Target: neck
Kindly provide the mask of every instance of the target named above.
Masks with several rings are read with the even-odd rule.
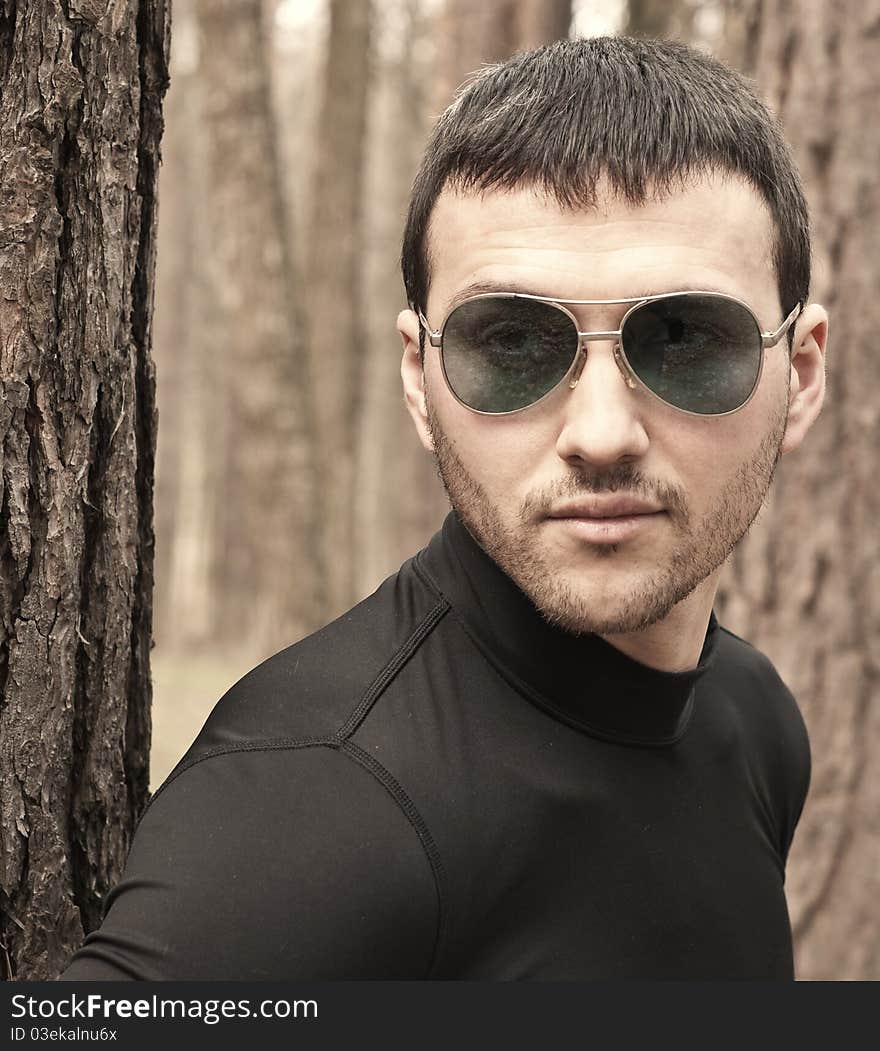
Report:
[[[719,567],[661,620],[637,632],[601,636],[604,640],[629,657],[655,669],[672,672],[686,671],[697,667],[703,646],[721,571]]]

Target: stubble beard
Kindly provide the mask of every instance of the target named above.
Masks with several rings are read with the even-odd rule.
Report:
[[[661,620],[715,570],[719,568],[748,531],[764,503],[781,456],[781,446],[787,422],[787,403],[777,412],[755,455],[741,466],[713,509],[694,522],[683,493],[677,489],[652,485],[629,464],[600,472],[571,472],[554,485],[527,496],[514,521],[506,522],[480,483],[467,471],[426,396],[427,418],[438,472],[455,512],[480,546],[531,600],[545,620],[573,634],[612,634],[638,632]],[[670,519],[659,527],[676,529],[679,538],[665,564],[627,578],[626,593],[614,596],[606,613],[597,609],[596,596],[576,587],[561,568],[551,562],[539,536],[542,516],[552,503],[586,494],[619,491],[660,501]],[[626,559],[626,545],[591,545],[587,556],[594,566],[605,563],[613,574],[615,561]]]

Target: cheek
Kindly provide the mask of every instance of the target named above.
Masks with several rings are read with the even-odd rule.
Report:
[[[710,488],[729,475],[737,460],[728,441],[720,436],[714,435],[706,442],[678,442],[675,446],[674,460],[679,466],[685,482],[690,485],[704,489]]]
[[[659,495],[673,506],[678,502],[680,511],[691,519],[692,525],[715,507],[736,484],[738,472],[756,440],[754,428],[742,428],[734,418],[706,420],[679,417],[662,421],[663,426],[647,427],[650,441],[648,452],[643,460],[631,465]]]
[[[513,499],[525,493],[534,483],[542,457],[541,451],[546,445],[546,441],[522,426],[518,421],[475,416],[464,410],[465,418],[460,421],[457,443],[460,454],[468,469],[481,483],[487,491],[498,495],[503,503],[507,497]]]
[[[443,424],[445,434],[464,472],[477,482],[494,504],[501,507],[519,507],[523,500],[542,480],[541,465],[546,456],[547,441],[511,420],[476,416],[455,403],[455,407],[444,415]]]
[[[770,438],[767,419],[759,413],[716,420],[687,436],[679,434],[677,440],[666,446],[691,510],[698,514],[707,511],[724,500],[742,498],[746,476],[759,482],[758,475],[764,475],[773,456],[766,444]]]

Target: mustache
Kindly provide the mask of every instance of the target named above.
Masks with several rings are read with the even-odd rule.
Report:
[[[622,465],[611,470],[598,472],[578,471],[545,486],[526,497],[518,515],[523,522],[543,517],[551,507],[565,500],[587,495],[622,494],[660,503],[672,516],[683,520],[687,518],[688,509],[684,494],[676,487],[660,483],[651,483],[644,475],[627,465]]]

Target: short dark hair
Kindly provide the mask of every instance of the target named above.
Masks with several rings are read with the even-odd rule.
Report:
[[[433,207],[445,186],[477,191],[534,185],[567,208],[595,206],[600,178],[635,206],[663,196],[689,179],[711,171],[734,172],[750,182],[767,204],[775,227],[772,256],[783,314],[807,301],[810,279],[810,237],[808,208],[798,171],[779,124],[758,95],[753,82],[703,52],[676,41],[622,37],[595,37],[559,41],[485,68],[464,85],[439,120],[429,140],[413,186],[403,240],[401,264],[408,303],[424,313],[432,273],[427,237]]]

